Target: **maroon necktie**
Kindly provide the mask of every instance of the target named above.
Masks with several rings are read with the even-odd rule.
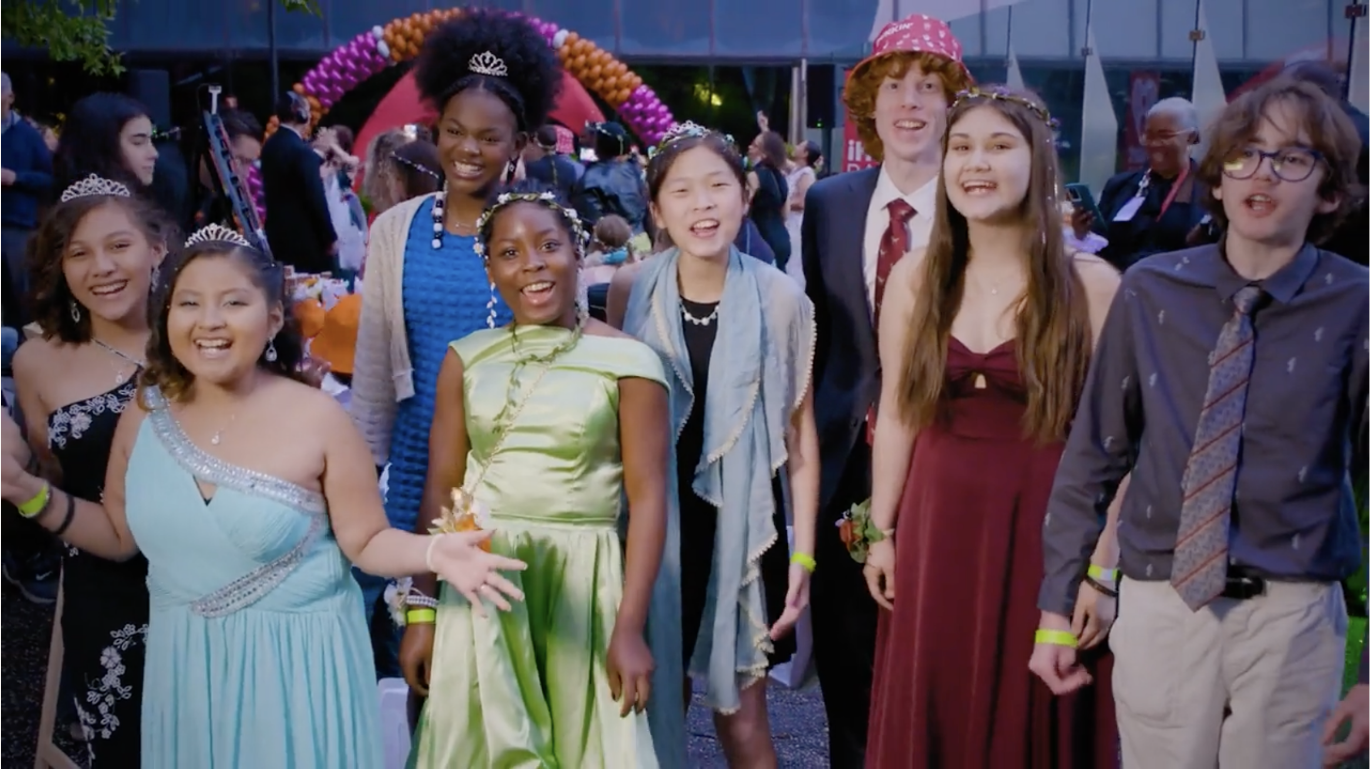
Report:
[[[889,223],[881,238],[878,253],[874,291],[873,312],[878,352],[878,336],[882,304],[887,280],[893,267],[909,250],[908,222],[917,213],[908,202],[900,197],[887,204]],[[867,441],[873,444],[876,416],[876,403],[870,406],[867,421]]]

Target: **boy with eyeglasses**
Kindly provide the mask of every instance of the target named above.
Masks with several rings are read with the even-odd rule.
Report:
[[[1059,695],[1089,681],[1070,645],[1071,602],[1121,478],[1132,473],[1119,524],[1122,576],[1119,618],[1110,635],[1123,764],[1130,769],[1303,769],[1365,750],[1366,664],[1361,660],[1360,683],[1338,706],[1348,619],[1339,581],[1355,572],[1362,557],[1351,475],[1366,469],[1370,282],[1365,268],[1310,244],[1350,209],[1361,193],[1354,169],[1360,141],[1340,106],[1311,86],[1280,78],[1236,99],[1220,116],[1198,174],[1210,186],[1211,209],[1226,235],[1219,244],[1152,256],[1126,272],[1103,332],[1057,478],[1044,528],[1045,578],[1039,601],[1042,617],[1031,668]],[[1336,727],[1351,720],[1351,737],[1334,744]]]

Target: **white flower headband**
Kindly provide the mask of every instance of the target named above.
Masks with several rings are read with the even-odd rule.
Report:
[[[483,211],[476,223],[477,236],[474,251],[484,259],[489,259],[485,244],[486,230],[494,215],[502,208],[515,203],[524,202],[538,203],[553,209],[569,221],[577,255],[583,257],[590,240],[590,236],[576,210],[560,204],[554,192],[545,191],[533,193],[502,193],[497,197],[495,202]]]

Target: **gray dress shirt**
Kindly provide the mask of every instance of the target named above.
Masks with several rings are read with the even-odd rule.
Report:
[[[1210,351],[1234,310],[1232,296],[1249,282],[1231,269],[1217,244],[1149,257],[1133,266],[1123,277],[1100,338],[1055,482],[1044,524],[1044,577],[1038,608],[1071,617],[1076,592],[1118,484],[1130,470],[1133,476],[1118,519],[1122,573],[1131,580],[1168,580],[1181,510],[1181,482],[1208,385]],[[1370,280],[1366,268],[1307,244],[1290,263],[1259,284],[1269,294],[1254,310],[1255,349],[1232,514],[1229,562],[1271,579],[1335,581],[1357,570],[1362,549],[1353,498],[1351,468],[1365,469],[1367,438],[1367,355],[1370,350]]]

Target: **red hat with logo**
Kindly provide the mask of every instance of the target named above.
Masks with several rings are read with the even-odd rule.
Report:
[[[944,21],[925,14],[915,13],[901,20],[892,22],[883,27],[873,43],[872,53],[848,71],[852,77],[875,60],[894,53],[923,53],[944,58],[958,65],[969,80],[970,76],[962,58],[962,46]]]

